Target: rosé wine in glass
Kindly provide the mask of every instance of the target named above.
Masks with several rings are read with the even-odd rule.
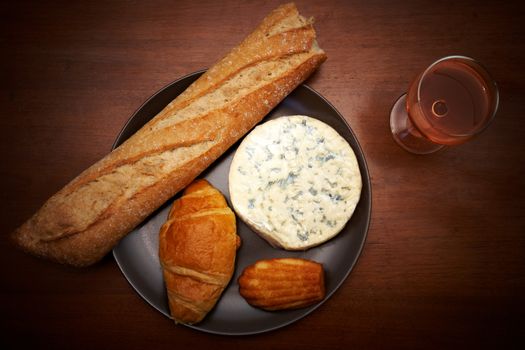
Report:
[[[392,109],[390,121],[393,137],[400,146],[410,152],[420,154],[426,154],[434,152],[447,145],[457,145],[465,142],[481,132],[488,126],[494,117],[498,107],[499,97],[497,86],[484,68],[478,63],[472,59],[464,56],[448,56],[433,63],[414,80],[409,89],[408,93],[399,98]]]

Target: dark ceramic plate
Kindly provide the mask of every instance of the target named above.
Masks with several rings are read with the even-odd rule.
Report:
[[[363,153],[354,134],[343,118],[329,102],[311,88],[301,85],[270,113],[263,121],[286,115],[300,114],[315,117],[336,129],[349,143],[355,151],[362,175],[363,187],[360,200],[352,217],[340,234],[333,239],[319,246],[303,252],[290,252],[273,248],[245,225],[242,221],[238,220],[238,232],[243,242],[237,254],[235,274],[215,307],[200,324],[188,327],[205,332],[228,335],[242,335],[260,333],[280,328],[301,319],[317,308],[333,294],[343,282],[354,267],[364,245],[369,225],[371,213],[371,188],[368,170]],[[267,312],[252,307],[244,301],[238,292],[237,279],[244,268],[258,260],[277,257],[299,257],[313,260],[323,264],[326,278],[326,298],[317,304],[303,309],[277,312]],[[169,201],[120,242],[113,250],[114,258],[126,278],[136,291],[152,306],[170,318],[165,288],[158,256],[158,233],[167,216],[172,201]],[[156,93],[139,108],[126,124],[115,142],[115,148],[129,137],[160,111],[173,99],[202,74],[201,70],[177,80]],[[212,165],[201,175],[222,192],[229,201],[228,182],[228,174],[231,161],[238,144],[236,144]]]

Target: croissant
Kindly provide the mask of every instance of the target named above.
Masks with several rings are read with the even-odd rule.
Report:
[[[173,203],[167,220],[160,229],[159,242],[159,254],[169,301],[170,313],[176,323],[193,324],[200,322],[215,305],[233,275],[236,251],[240,241],[236,233],[236,220],[223,195],[205,180],[196,180],[185,189],[182,196]]]
[[[274,258],[276,259],[259,260],[256,263],[245,268],[238,280],[240,295],[251,305],[266,310],[270,311],[301,308],[311,305],[324,299],[325,295],[324,272],[322,264],[310,260],[297,258]]]

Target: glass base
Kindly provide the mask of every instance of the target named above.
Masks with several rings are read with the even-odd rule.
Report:
[[[406,98],[407,94],[403,94],[394,104],[390,116],[390,125],[392,134],[395,141],[403,148],[407,151],[416,154],[426,154],[433,153],[445,147],[443,146],[432,142],[425,138],[412,124],[408,116],[406,108]]]

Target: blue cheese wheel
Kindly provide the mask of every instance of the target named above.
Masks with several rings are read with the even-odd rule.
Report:
[[[304,250],[327,241],[337,235],[343,228],[352,215],[359,200],[362,187],[362,180],[355,154],[347,141],[328,125],[311,117],[296,115],[274,119],[258,126],[246,136],[238,148],[232,161],[229,174],[229,189],[232,206],[240,218],[256,232],[274,246],[290,250]]]

